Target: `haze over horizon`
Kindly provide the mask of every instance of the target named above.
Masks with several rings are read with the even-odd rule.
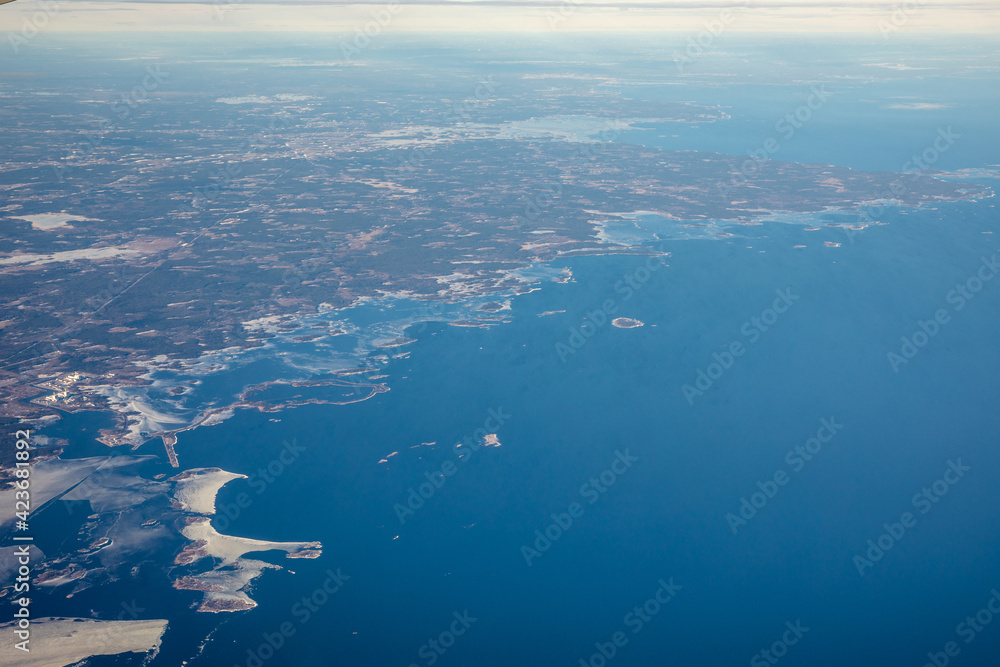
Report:
[[[110,3],[90,0],[19,0],[0,10],[0,31],[18,31],[40,11],[48,15],[43,29],[62,32],[126,31],[220,31],[317,32],[362,29],[379,11],[392,17],[381,22],[380,29],[389,32],[683,32],[708,30],[756,33],[844,33],[879,36],[887,39],[905,34],[954,33],[996,34],[1000,28],[1000,5],[986,0],[949,0],[889,2],[865,2],[861,0],[634,0],[409,0],[399,3],[366,1],[330,3],[306,0],[284,3],[255,0],[128,0]]]

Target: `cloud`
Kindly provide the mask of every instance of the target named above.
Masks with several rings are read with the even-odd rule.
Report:
[[[726,27],[733,32],[810,32],[857,33],[883,37],[878,28],[879,21],[888,21],[903,2],[874,2],[867,0],[584,0],[404,0],[383,31],[389,32],[549,32],[597,31],[696,32],[728,10],[736,17]],[[323,0],[298,0],[280,4],[274,0],[125,0],[116,3],[87,0],[59,0],[58,10],[44,29],[56,31],[234,31],[323,32],[360,30],[392,1],[354,0],[349,3],[333,3]],[[993,0],[911,0],[903,33],[995,33],[1000,32],[1000,5]],[[0,10],[0,31],[16,31],[41,7],[57,0],[20,0]]]
[[[954,104],[919,102],[913,102],[911,103],[896,103],[883,107],[888,109],[909,110],[938,110],[956,107]]]

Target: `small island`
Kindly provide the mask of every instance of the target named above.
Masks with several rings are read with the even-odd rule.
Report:
[[[612,325],[619,328],[634,328],[644,326],[642,321],[630,318],[621,317],[612,320]]]

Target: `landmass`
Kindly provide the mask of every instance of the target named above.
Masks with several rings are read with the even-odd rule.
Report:
[[[118,620],[114,621],[58,617],[44,617],[32,619],[30,653],[17,650],[14,645],[18,641],[14,632],[14,623],[0,624],[0,654],[7,656],[16,656],[14,664],[24,667],[61,667],[74,664],[94,656],[110,656],[125,653],[147,653],[153,656],[157,655],[167,624],[167,620]]]
[[[633,103],[602,90],[592,96],[552,95],[541,80],[528,79],[506,88],[502,113],[490,104],[477,110],[477,123],[457,123],[413,104],[364,112],[338,107],[335,100],[298,103],[296,121],[258,147],[268,160],[251,159],[213,134],[199,133],[180,150],[174,135],[154,123],[129,129],[130,141],[106,143],[107,154],[79,165],[58,189],[8,188],[0,221],[10,233],[0,258],[0,275],[12,296],[0,302],[0,394],[6,414],[27,418],[80,410],[112,410],[119,422],[100,437],[107,445],[134,445],[162,436],[167,457],[176,463],[175,434],[211,422],[158,411],[141,397],[159,367],[198,368],[288,334],[298,341],[322,341],[346,334],[344,323],[303,326],[304,318],[331,317],[356,305],[403,298],[439,305],[481,299],[477,316],[448,320],[452,326],[484,328],[506,323],[507,298],[536,288],[535,268],[555,259],[582,255],[648,253],[655,238],[730,238],[735,228],[779,214],[800,215],[857,210],[877,202],[912,207],[987,197],[989,188],[923,173],[866,172],[842,167],[767,160],[748,163],[745,156],[657,149],[613,141],[623,130],[645,122],[717,122],[727,116],[718,108],[679,103]],[[28,182],[37,169],[59,169],[59,161],[40,159],[28,137],[20,148],[13,128],[7,183]],[[201,175],[226,161],[240,161],[241,173],[208,198],[199,187]],[[163,112],[180,121],[206,112],[179,97],[157,100]],[[56,142],[73,143],[55,118],[49,126],[30,128]],[[67,112],[86,109],[91,90],[67,91]],[[135,161],[122,152],[136,141],[143,143],[142,179],[134,179]],[[237,136],[251,135],[259,117],[251,113],[229,130]],[[378,344],[388,350],[411,339],[398,335]],[[112,187],[92,188],[95,177]],[[172,388],[182,400],[191,392]],[[391,128],[379,120],[393,114]]]
[[[987,187],[962,181],[963,174],[874,172],[708,152],[664,150],[616,141],[624,132],[651,125],[718,123],[729,118],[721,106],[623,96],[618,72],[591,73],[605,66],[589,62],[587,87],[566,81],[566,63],[534,63],[483,99],[467,100],[444,89],[431,90],[409,70],[381,69],[379,79],[398,94],[389,99],[369,86],[371,70],[363,66],[337,68],[336,85],[316,95],[248,96],[262,70],[236,67],[225,81],[232,91],[155,90],[123,123],[106,124],[114,93],[95,89],[85,77],[62,76],[58,81],[60,114],[52,115],[52,98],[30,92],[53,84],[24,79],[25,94],[6,99],[5,154],[0,175],[0,234],[5,239],[0,257],[0,422],[42,428],[66,413],[104,410],[115,418],[96,438],[109,447],[135,448],[160,437],[165,461],[179,469],[178,441],[184,432],[221,423],[243,408],[270,413],[306,405],[342,405],[371,399],[390,389],[389,366],[408,356],[406,327],[433,322],[476,330],[510,323],[512,299],[548,281],[567,282],[573,275],[555,262],[578,256],[656,254],[655,241],[694,237],[724,242],[770,220],[804,225],[830,248],[840,244],[822,235],[877,223],[861,213],[874,206],[925,207],[992,196]],[[65,596],[122,579],[157,559],[168,562],[172,584],[206,612],[248,610],[256,604],[248,594],[253,581],[275,565],[244,557],[249,551],[280,550],[290,558],[316,558],[322,553],[319,542],[269,542],[219,534],[211,525],[216,492],[240,475],[213,468],[149,476],[149,458],[121,454],[63,460],[56,445],[38,450],[32,466],[33,511],[55,502],[88,502],[91,511],[65,550],[38,559],[38,583]],[[220,398],[203,391],[202,380],[240,369],[262,358],[287,362],[273,376]],[[308,85],[321,64],[282,70],[282,85]],[[144,627],[134,643],[109,644],[109,650],[153,650],[152,626]],[[58,659],[84,660],[72,627]],[[651,84],[676,82],[659,64],[642,73]],[[13,491],[0,472],[0,506],[13,507]],[[52,632],[63,632],[79,621],[53,618]],[[835,213],[846,221],[819,228],[816,219]],[[99,150],[80,150],[83,132],[99,145]],[[614,327],[643,326],[638,320],[617,318]],[[377,319],[396,308],[402,313],[393,321]],[[494,433],[483,446],[501,446]]]
[[[197,590],[204,594],[198,611],[216,612],[249,609],[256,605],[247,593],[253,581],[266,570],[282,570],[279,566],[243,557],[248,552],[284,551],[288,558],[318,558],[322,553],[321,542],[272,542],[222,534],[211,525],[217,492],[228,482],[247,477],[217,468],[191,469],[163,481],[143,477],[136,471],[155,457],[126,455],[63,460],[52,457],[32,465],[32,488],[38,501],[32,515],[53,501],[87,501],[95,512],[86,518],[77,537],[83,546],[71,552],[47,556],[36,549],[32,550],[36,584],[72,596],[84,590],[134,575],[135,563],[152,558],[169,558],[170,551],[177,551],[169,573],[177,590]],[[12,547],[0,549],[0,573],[17,568]],[[3,578],[0,599],[13,593],[13,578]],[[14,488],[0,489],[0,502],[13,501]],[[0,529],[9,528],[13,517],[0,524]]]

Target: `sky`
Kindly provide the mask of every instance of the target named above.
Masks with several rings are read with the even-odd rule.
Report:
[[[306,0],[278,3],[271,0],[133,0],[100,3],[90,0],[17,0],[0,6],[0,35],[25,34],[35,30],[71,32],[122,31],[322,31],[417,32],[558,32],[599,31],[688,32],[696,35],[702,31],[810,33],[854,33],[888,40],[903,34],[942,33],[1000,34],[1000,0],[905,0],[887,2],[851,0],[402,0],[398,5],[390,2],[329,2]]]

